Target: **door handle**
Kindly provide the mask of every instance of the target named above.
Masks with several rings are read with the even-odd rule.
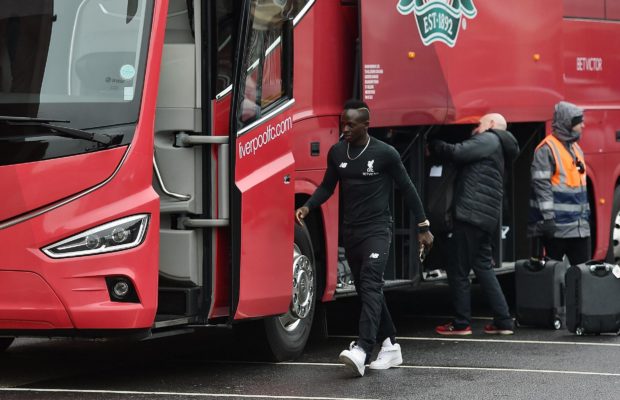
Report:
[[[287,174],[285,175],[283,180],[286,185],[290,184],[291,179],[289,174]]]

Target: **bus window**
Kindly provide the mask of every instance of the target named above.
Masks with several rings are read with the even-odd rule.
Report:
[[[244,96],[240,104],[241,109],[240,116],[240,128],[246,126],[260,117],[264,110],[272,105],[284,96],[285,90],[282,77],[283,63],[281,47],[283,22],[292,14],[292,2],[288,1],[275,2],[271,0],[255,0],[252,4],[253,16],[252,27],[249,34],[248,49],[242,68],[244,74],[241,81],[245,83]]]
[[[234,6],[235,2],[228,0],[218,0],[216,3],[216,17],[217,19],[215,33],[217,47],[215,56],[216,62],[216,68],[215,93],[218,94],[222,92],[231,85],[232,81],[233,67],[233,57],[235,49],[234,36],[234,31],[236,28],[236,23],[234,13]]]
[[[606,18],[609,20],[620,20],[620,0],[606,0]]]
[[[564,16],[567,17],[579,18],[598,19],[605,19],[605,0],[564,0]]]

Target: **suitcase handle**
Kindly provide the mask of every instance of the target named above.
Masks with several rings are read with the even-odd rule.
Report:
[[[612,270],[612,266],[608,264],[604,263],[589,264],[588,262],[590,272],[598,276],[605,276]]]

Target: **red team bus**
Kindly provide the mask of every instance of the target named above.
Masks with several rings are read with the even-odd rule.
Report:
[[[516,259],[530,256],[526,232],[530,164],[535,146],[549,132],[554,103],[564,99],[584,107],[587,127],[581,143],[586,155],[593,227],[593,258],[620,258],[620,80],[620,0],[525,0],[512,2],[487,0],[54,0],[10,1],[0,1],[0,190],[4,194],[0,211],[0,349],[5,350],[18,336],[144,337],[260,319],[274,358],[282,360],[300,355],[322,303],[351,293],[350,286],[338,284],[338,196],[334,196],[300,226],[294,224],[294,209],[303,204],[322,179],[329,147],[339,140],[339,117],[344,100],[355,96],[371,105],[371,134],[393,145],[399,152],[423,199],[431,167],[424,150],[429,136],[456,141],[467,137],[478,117],[489,111],[504,113],[522,149],[509,174],[504,217],[497,236],[496,265],[498,272],[510,271]],[[440,256],[418,261],[415,227],[397,189],[392,196],[395,238],[385,276],[387,288],[409,288],[445,276]],[[442,234],[437,233],[436,246],[442,248]]]

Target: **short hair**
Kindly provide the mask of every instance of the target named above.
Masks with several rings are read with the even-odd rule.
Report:
[[[364,117],[368,120],[370,119],[370,111],[368,105],[364,101],[356,99],[348,99],[344,104],[343,108],[345,111],[348,110],[354,110],[359,111],[364,113]]]

